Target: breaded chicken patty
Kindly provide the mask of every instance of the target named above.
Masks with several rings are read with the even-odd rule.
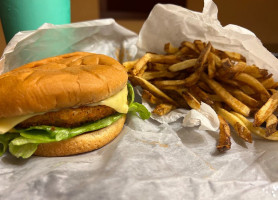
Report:
[[[58,111],[49,112],[44,114],[35,116],[28,119],[17,125],[17,128],[27,128],[31,126],[44,125],[54,126],[59,127],[76,127],[86,123],[96,121],[100,119],[104,118],[117,112],[113,109],[107,106],[101,105],[92,107],[88,106],[84,106],[77,108],[71,108],[65,109]]]

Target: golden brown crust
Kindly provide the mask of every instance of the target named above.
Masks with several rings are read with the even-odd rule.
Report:
[[[91,151],[102,147],[110,142],[119,135],[124,125],[125,119],[126,119],[126,115],[125,115],[111,125],[105,128],[90,133],[86,133],[72,138],[70,139],[58,142],[49,143],[41,144],[39,145],[37,151],[36,149],[35,155],[40,156],[50,157],[59,156],[63,156],[74,155]]]
[[[76,52],[59,56],[49,58],[27,64],[15,69],[0,76],[0,118],[16,116],[34,113],[43,112],[77,106],[85,105],[89,103],[97,102],[107,98],[119,92],[127,83],[127,74],[123,66],[114,59],[104,55],[81,52]]]
[[[44,114],[40,115],[37,115],[26,120],[17,125],[17,128],[22,129],[27,128],[31,126],[46,125],[60,127],[75,127],[80,126],[86,123],[96,121],[116,113],[114,109],[104,105],[100,105],[96,106],[83,106],[76,108],[71,108],[63,109],[59,111],[52,112],[48,112]]]

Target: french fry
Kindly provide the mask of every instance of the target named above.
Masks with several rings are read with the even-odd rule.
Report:
[[[220,78],[221,79],[226,79],[230,80],[234,75],[234,74],[231,70],[232,65],[233,65],[229,59],[230,58],[224,58],[226,59],[222,59],[221,62],[222,63],[220,68],[217,71],[216,76]]]
[[[166,43],[164,46],[164,51],[168,54],[173,54],[177,53],[179,49],[175,47],[170,43]]]
[[[235,130],[242,139],[250,143],[252,143],[252,138],[251,133],[247,126],[235,115],[222,108],[217,107],[217,113],[225,119]]]
[[[148,61],[155,63],[173,64],[178,62],[180,61],[178,57],[179,56],[173,55],[164,55],[154,54],[150,54],[150,60]]]
[[[195,46],[199,51],[200,53],[205,47],[204,43],[200,40],[196,40],[193,42],[195,45]]]
[[[278,92],[278,90],[274,89],[269,89],[269,91],[272,95],[273,94]]]
[[[200,78],[201,73],[204,71],[204,64],[207,60],[207,58],[211,49],[211,45],[209,42],[207,45],[200,54],[200,55],[197,60],[195,64],[195,68],[197,68],[195,72],[193,73],[188,77],[177,84],[176,80],[169,84],[176,85],[183,85],[187,87],[189,87],[196,84],[197,82]]]
[[[209,43],[208,43],[201,53],[195,64],[196,71],[190,75],[190,76],[183,80],[175,80],[161,81],[157,81],[156,80],[155,85],[159,86],[164,85],[175,85],[180,86],[185,85],[183,86],[189,87],[195,84],[196,84],[200,77],[200,76],[204,69],[204,64],[207,60],[207,58],[211,48],[211,44]]]
[[[246,62],[246,58],[240,54],[235,52],[224,51],[224,54],[229,58],[232,60],[238,61],[242,61]]]
[[[221,64],[223,68],[225,68],[230,69],[233,65],[230,59],[229,58],[225,58],[221,60],[221,63],[223,64]]]
[[[268,78],[264,80],[261,82],[263,86],[267,89],[276,89],[278,86],[278,82],[275,82],[273,78],[274,77],[269,77],[271,78]]]
[[[247,66],[245,62],[238,62],[238,63],[232,66],[231,67],[230,71],[232,72],[230,73],[237,74],[244,72],[244,71]]]
[[[149,80],[157,78],[164,78],[162,77],[172,78],[176,76],[177,74],[172,72],[164,71],[156,71],[152,72],[144,72],[142,76],[143,79],[148,80]]]
[[[141,76],[140,77],[144,74],[147,69],[147,65],[145,64],[140,70],[137,75],[137,76]]]
[[[237,83],[239,87],[242,91],[248,95],[253,95],[257,93],[253,90],[255,89],[253,89],[247,85],[245,85],[241,84],[241,87],[239,83]]]
[[[130,80],[133,84],[138,85],[139,85],[144,89],[151,91],[151,93],[158,97],[160,97],[164,99],[168,102],[174,105],[176,105],[176,102],[155,86],[146,80],[142,78],[137,76],[132,76],[134,77],[130,77]]]
[[[158,104],[162,103],[161,99],[160,99],[156,97],[150,92],[147,90],[143,90],[142,94],[142,98],[148,102],[152,104]]]
[[[193,109],[194,109],[198,110],[200,107],[200,103],[190,92],[186,91],[179,91],[179,92],[181,95],[185,100],[189,106]]]
[[[137,61],[134,66],[132,70],[131,69],[131,74],[134,76],[136,76],[140,71],[147,63],[151,58],[151,55],[153,54],[147,53]]]
[[[261,94],[261,98],[263,101],[267,101],[267,100],[270,96],[270,95],[266,89],[257,79],[253,77],[248,74],[244,73],[240,73],[234,77],[234,79],[244,83],[248,85]]]
[[[201,77],[218,96],[222,98],[224,102],[228,104],[232,109],[244,115],[244,116],[248,116],[250,112],[250,108],[244,104],[240,101],[235,98],[226,90],[217,82],[212,79],[209,79],[207,75],[204,73],[202,73]]]
[[[275,92],[268,100],[259,110],[255,115],[254,120],[254,121],[253,125],[257,127],[261,125],[262,123],[266,121],[266,120],[276,109],[278,105],[278,92]]]
[[[152,104],[156,105],[153,114],[164,115],[176,108],[195,109],[200,109],[200,102],[204,102],[210,105],[219,114],[220,126],[219,139],[217,147],[219,151],[224,151],[230,149],[231,145],[229,123],[243,140],[252,143],[252,133],[269,140],[278,140],[277,122],[277,118],[273,113],[278,110],[278,82],[274,81],[271,73],[254,65],[247,65],[246,60],[242,55],[236,52],[225,51],[213,48],[210,42],[206,44],[198,39],[193,42],[184,41],[179,48],[174,47],[171,43],[164,44],[165,55],[151,53],[147,53],[141,58],[134,61],[123,63],[129,74],[129,79],[132,84],[139,85],[143,88],[142,98]],[[254,117],[254,122],[250,121],[246,117]],[[266,121],[266,127],[256,127],[264,123]]]
[[[217,148],[219,152],[223,152],[230,149],[231,147],[230,132],[230,128],[228,124],[224,119],[224,118],[219,115],[218,114],[219,123],[220,121],[219,132],[219,138]]]
[[[198,58],[195,65],[196,65],[195,67],[203,68],[204,65],[207,60],[207,59],[212,47],[211,43],[209,42],[206,46],[201,52],[199,57]]]
[[[137,63],[139,59],[137,59],[133,61],[127,61],[123,63],[123,66],[126,68],[127,72],[130,72],[132,68],[133,68],[136,63],[136,61]]]
[[[240,101],[250,107],[255,107],[259,106],[259,102],[255,99],[248,95],[242,91],[233,87],[229,87],[225,86],[225,90],[226,89]]]
[[[197,71],[193,73],[188,77],[182,80],[162,80],[154,81],[154,84],[159,87],[163,87],[164,85],[177,86],[182,86],[189,87],[196,84],[200,78],[200,72],[203,70],[200,68],[197,69],[199,70],[195,70]]]
[[[206,92],[211,94],[214,93],[213,90],[211,90],[205,82],[201,81],[199,81],[197,85],[203,90]]]
[[[190,92],[188,92],[188,89],[184,88],[180,88],[176,86],[165,86],[159,89],[163,89],[168,96],[172,96],[174,94],[169,95],[169,91],[174,91],[179,94],[182,98],[182,101],[178,96],[174,96],[175,101],[176,101],[179,107],[190,109],[191,108],[195,109],[199,109],[200,107],[199,99],[198,99],[196,95]]]
[[[209,53],[211,57],[212,57],[215,62],[215,64],[217,67],[221,67],[222,63],[220,58],[215,54],[211,52]]]
[[[187,91],[193,95],[191,96],[194,96],[196,100],[200,103],[202,102],[202,100],[195,87],[194,86],[190,86],[192,87],[186,88],[186,92]]]
[[[259,78],[266,77],[268,75],[268,71],[265,69],[261,69],[259,68],[255,65],[249,65],[245,67],[243,72],[252,76],[255,78]]]
[[[245,124],[252,133],[256,134],[256,135],[269,140],[276,140],[277,142],[278,138],[278,131],[276,131],[271,135],[267,137],[266,134],[266,130],[264,128],[260,127],[254,127],[252,122],[250,121],[242,115],[238,113],[234,112],[231,112],[235,115]]]
[[[194,94],[197,94],[193,96],[197,97],[197,95],[200,99],[202,101],[209,105],[213,105],[214,103],[208,94],[196,85],[194,87],[193,85],[190,89],[190,92]]]
[[[187,88],[177,86],[173,85],[161,85],[157,87],[162,90],[167,90],[182,91],[187,90]]]
[[[131,71],[131,74],[134,76],[138,75],[138,74],[143,67],[148,63],[146,62],[162,63],[171,64],[175,63],[179,61],[178,56],[174,55],[163,55],[148,53],[145,54],[145,55],[138,60]]]
[[[165,86],[183,86],[187,85],[187,81],[183,80],[160,80],[152,82],[155,83],[153,84],[160,88],[163,88]]]
[[[171,89],[167,89],[163,91],[171,98],[174,99],[177,104],[177,108],[183,108],[188,110],[191,109],[187,103],[184,99],[180,94],[178,91],[181,89],[173,89],[175,90]]]
[[[175,106],[171,104],[161,103],[162,104],[158,104],[152,112],[152,113],[156,114],[160,116],[164,115],[168,113],[172,110],[176,108]]]
[[[153,71],[167,71],[170,65],[166,64],[156,63],[150,63],[146,64],[148,65],[148,70]]]
[[[195,44],[188,41],[185,41],[181,43],[181,46],[183,46],[187,47],[195,52],[199,54],[201,52],[195,47],[197,46],[193,45]]]
[[[208,95],[210,100],[214,102],[223,102],[223,99],[217,95],[212,95],[210,94]]]
[[[217,75],[219,79],[226,80],[231,80],[235,75],[240,73],[240,72],[244,70],[245,64],[244,66],[243,62],[239,62],[235,65],[233,64],[229,58],[226,58],[221,60],[221,66],[217,71],[216,75]]]
[[[184,86],[189,87],[196,84],[200,78],[201,73],[204,71],[204,64],[206,61],[211,48],[211,44],[209,42],[208,44],[204,50],[201,53],[195,64],[196,71],[193,73],[188,77],[182,80],[170,80],[156,81],[153,83],[159,87],[165,85]]]
[[[185,57],[185,55],[188,56],[188,55],[192,56],[191,52],[193,51],[189,48],[185,46],[184,46],[180,48],[179,48],[178,52],[177,52],[173,55],[180,56],[184,55]],[[196,52],[193,53],[196,54]]]
[[[215,60],[213,58],[212,54],[209,54],[208,57],[208,74],[209,78],[214,78],[216,71]]]
[[[194,67],[196,63],[197,59],[190,59],[180,62],[177,63],[172,65],[168,68],[170,71],[175,72],[187,69],[191,67]]]
[[[225,84],[230,85],[234,87],[240,87],[243,85],[238,82],[234,80],[228,79],[221,77],[216,77],[216,79],[220,81],[222,83],[227,83]],[[251,89],[250,89],[250,90],[254,91]]]
[[[267,118],[266,123],[266,137],[268,137],[276,131],[277,123],[278,122],[277,117],[273,114],[272,114]]]

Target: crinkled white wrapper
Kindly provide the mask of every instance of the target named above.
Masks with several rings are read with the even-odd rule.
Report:
[[[8,154],[1,157],[0,168],[0,199],[141,199],[250,199],[275,199],[278,194],[278,143],[264,140],[257,139],[251,144],[244,142],[232,134],[232,149],[225,153],[220,154],[216,150],[218,132],[200,130],[195,127],[182,127],[182,117],[189,113],[179,109],[179,115],[168,116],[160,123],[153,119],[144,121],[134,116],[129,116],[126,124],[121,134],[110,144],[96,151],[76,156],[51,158],[44,158],[34,156],[26,160],[14,158]],[[261,44],[251,31],[232,25],[222,27],[217,20],[217,8],[211,0],[205,0],[203,14],[172,5],[158,5],[154,8],[139,34],[138,46],[143,50],[160,53],[165,42],[171,42],[177,46],[183,40],[189,40],[200,39],[206,41],[211,41],[214,47],[239,52],[246,56],[249,62],[270,70],[277,79],[278,62]],[[85,51],[103,53],[116,58],[119,47],[124,49],[125,55],[123,60],[132,59],[137,52],[136,44],[137,36],[133,33],[119,26],[112,20],[97,20],[87,22],[61,26],[45,25],[36,31],[24,32],[17,34],[7,47],[0,63],[0,70],[7,71],[27,62],[49,56],[75,51]],[[208,123],[205,124],[201,129],[208,129]],[[190,116],[196,115],[195,110]],[[198,124],[202,121],[196,119]]]

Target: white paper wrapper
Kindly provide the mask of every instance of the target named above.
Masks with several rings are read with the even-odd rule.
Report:
[[[204,0],[204,6],[203,13],[194,12],[174,5],[157,5],[152,11],[148,19],[141,29],[139,36],[138,47],[145,51],[149,51],[159,53],[163,53],[164,44],[170,42],[176,46],[179,46],[182,41],[186,40],[191,41],[195,40],[210,41],[215,48],[228,51],[234,51],[242,54],[247,59],[247,63],[254,64],[254,63],[261,68],[269,69],[274,75],[274,77],[277,81],[278,75],[278,61],[262,44],[255,34],[244,28],[234,25],[228,25],[223,28],[217,18],[217,14],[218,10],[215,4],[210,0]]]
[[[35,31],[25,31],[17,33],[7,46],[0,61],[0,73],[6,72],[29,62],[49,57],[76,51],[83,51],[108,55],[118,60],[120,56],[122,60],[129,60],[133,58],[137,52],[136,42],[137,40],[137,35],[131,31],[124,28],[119,25],[112,19],[105,19],[103,20],[97,20],[56,26],[51,24],[45,24]]]
[[[143,121],[134,116],[128,116],[127,122],[121,134],[110,144],[99,150],[76,156],[52,158],[43,158],[34,156],[27,160],[16,159],[7,154],[0,158],[0,199],[160,199],[275,199],[278,194],[278,154],[278,143],[264,140],[255,139],[251,145],[232,135],[232,149],[223,154],[218,153],[215,148],[218,136],[217,132],[200,130],[181,126],[183,120],[176,118],[169,123],[160,123],[152,119]],[[156,5],[140,32],[138,45],[142,50],[153,51],[159,53],[167,41],[177,45],[183,40],[190,40],[199,39],[211,42],[217,48],[240,52],[247,57],[249,62],[268,69],[277,76],[277,60],[263,48],[259,40],[250,31],[236,26],[227,26],[223,28],[217,20],[217,8],[212,1],[206,0],[203,13],[192,12],[186,9],[171,5]],[[60,26],[45,25],[43,29],[33,32],[21,32],[11,42],[5,51],[1,61],[2,70],[5,62],[5,71],[39,58],[75,51],[85,51],[103,53],[116,58],[118,48],[125,47],[125,59],[132,58],[137,52],[135,44],[137,38],[135,34],[119,26],[112,20],[99,20],[89,22]]]

